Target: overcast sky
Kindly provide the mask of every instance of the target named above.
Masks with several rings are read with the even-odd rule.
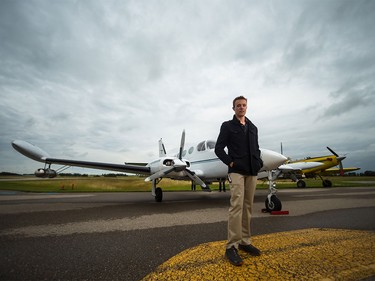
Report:
[[[54,157],[117,163],[154,160],[158,155],[157,141],[162,137],[168,152],[177,152],[182,131],[186,128],[186,142],[192,144],[205,139],[216,139],[222,122],[232,118],[232,99],[240,94],[248,98],[248,117],[258,126],[260,146],[279,152],[282,141],[285,155],[293,159],[330,154],[326,146],[347,157],[343,167],[360,166],[362,171],[375,170],[375,31],[375,1],[353,0],[302,0],[248,1],[190,0],[184,1],[66,0],[62,1],[0,0],[0,171],[31,173],[43,165],[21,155],[11,147],[11,140],[22,139],[41,147]]]

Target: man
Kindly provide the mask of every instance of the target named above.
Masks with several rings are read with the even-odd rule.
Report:
[[[254,256],[260,256],[260,251],[251,244],[250,222],[251,218],[254,197],[257,181],[257,173],[263,165],[259,148],[257,127],[245,116],[247,111],[247,98],[240,96],[233,99],[233,105],[234,115],[232,120],[227,121],[222,124],[215,148],[215,152],[219,159],[228,166],[228,178],[231,194],[228,223],[228,238],[225,255],[232,264],[239,266],[243,264],[243,260],[238,253],[238,249],[246,252]],[[228,153],[223,149],[228,148]]]

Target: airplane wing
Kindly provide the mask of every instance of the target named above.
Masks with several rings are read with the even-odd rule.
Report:
[[[278,169],[284,172],[299,171],[307,169],[315,168],[323,165],[323,163],[319,162],[309,162],[305,161],[307,162],[301,162],[289,163],[279,166]]]
[[[60,165],[73,166],[89,168],[114,171],[123,172],[125,172],[139,174],[143,174],[147,175],[150,174],[150,168],[145,166],[137,165],[121,164],[94,162],[75,160],[62,159],[54,158],[46,158],[44,163],[51,164],[56,164]]]
[[[344,174],[345,173],[351,172],[354,171],[361,169],[357,167],[349,167],[341,169],[339,168],[332,168],[326,169],[326,170],[321,172],[322,175],[334,175],[341,174],[341,173],[343,169]]]
[[[119,164],[96,162],[83,161],[77,160],[61,159],[49,157],[48,153],[44,151],[38,147],[32,144],[25,141],[20,140],[16,140],[12,142],[12,146],[19,152],[27,157],[39,162],[42,162],[46,164],[56,164],[61,165],[82,167],[89,168],[106,170],[139,174],[150,175],[150,167],[145,166],[143,163],[135,164],[137,163],[127,164]]]

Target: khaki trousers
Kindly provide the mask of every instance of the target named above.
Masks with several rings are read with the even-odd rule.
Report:
[[[251,244],[251,238],[250,223],[252,212],[254,196],[257,182],[257,176],[248,176],[230,172],[229,177],[232,181],[229,183],[231,195],[228,222],[228,239],[226,247],[229,248],[234,246],[238,249],[238,244],[248,245]]]

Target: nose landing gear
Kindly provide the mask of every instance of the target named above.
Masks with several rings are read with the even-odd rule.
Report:
[[[282,207],[282,204],[280,200],[276,195],[277,191],[275,181],[274,183],[275,180],[278,176],[277,172],[270,171],[268,172],[269,190],[269,194],[268,194],[266,199],[265,202],[266,211],[268,212],[277,211],[281,211]]]

